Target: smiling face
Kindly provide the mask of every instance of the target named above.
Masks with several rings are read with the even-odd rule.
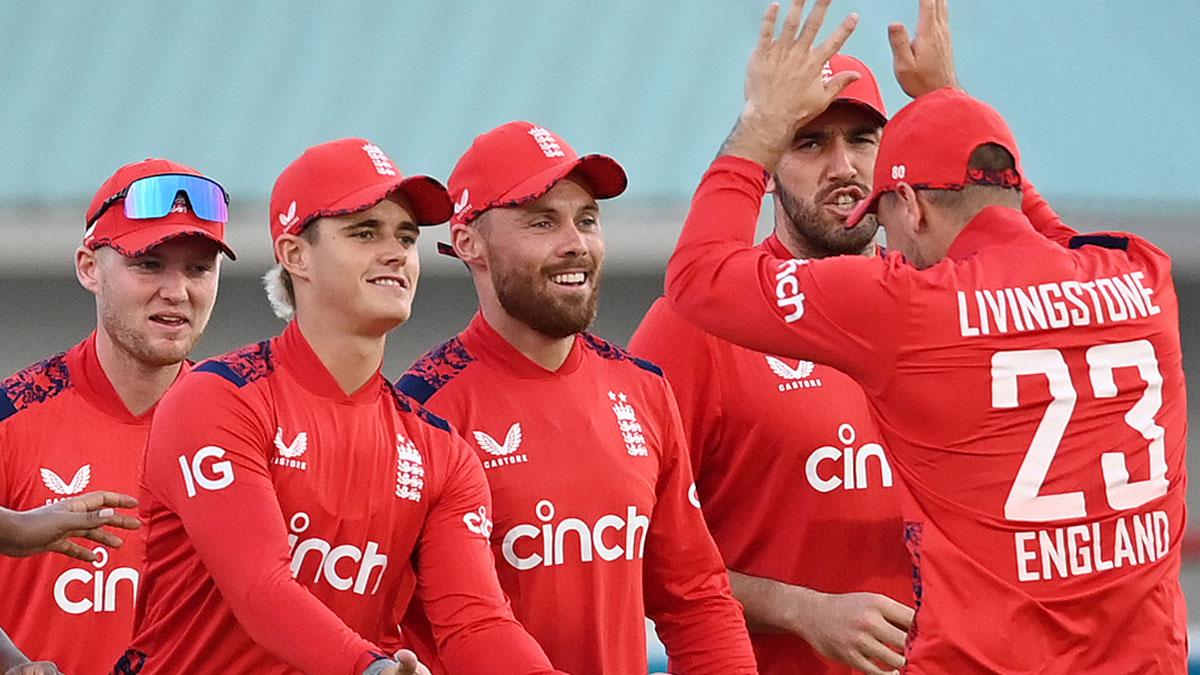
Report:
[[[479,263],[484,267],[490,284],[478,284],[481,294],[493,293],[498,304],[508,315],[547,337],[564,338],[587,329],[596,316],[605,247],[599,220],[599,207],[583,179],[565,178],[537,200],[517,208],[497,208],[487,212],[473,227],[478,228],[481,244]]]
[[[295,293],[297,315],[312,311],[335,319],[351,331],[363,334],[382,335],[409,319],[420,270],[417,243],[419,232],[408,199],[399,197],[385,199],[371,208],[350,215],[320,218],[308,227],[318,227],[315,237],[282,235],[276,249],[283,252],[280,258],[292,277]]]
[[[116,347],[144,365],[158,367],[174,365],[183,362],[202,335],[216,300],[219,264],[219,250],[215,242],[196,236],[182,236],[167,241],[136,257],[126,257],[110,247],[103,247],[94,251],[82,248],[76,254],[77,275],[82,285],[96,296],[99,326]]]
[[[878,227],[873,219],[865,220],[854,228],[846,229],[845,222],[853,208],[870,193],[873,169],[881,133],[880,119],[859,106],[847,104],[833,106],[797,134],[792,148],[782,157],[774,177],[777,214],[782,209],[782,218],[777,215],[776,221],[785,240],[799,249],[796,253],[811,257],[861,253],[872,244]]]

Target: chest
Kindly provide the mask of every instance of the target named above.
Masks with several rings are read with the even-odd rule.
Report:
[[[3,455],[6,490],[4,505],[12,508],[29,509],[94,490],[109,490],[136,495],[149,425],[123,423],[97,412],[82,402],[69,400],[53,403],[44,410],[30,410],[7,420],[3,438]]]

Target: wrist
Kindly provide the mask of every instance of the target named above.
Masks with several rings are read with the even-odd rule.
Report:
[[[760,164],[768,171],[773,171],[783,154],[791,144],[794,134],[794,127],[785,117],[769,113],[747,103],[739,117],[738,121],[721,149],[721,154],[741,157]]]
[[[814,627],[820,624],[823,613],[823,606],[829,594],[800,586],[793,586],[791,590],[791,601],[787,603],[789,612],[785,619],[789,632],[798,635],[806,640],[810,641]]]

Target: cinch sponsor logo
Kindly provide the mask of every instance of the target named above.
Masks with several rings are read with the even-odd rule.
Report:
[[[47,504],[58,502],[68,497],[82,493],[89,483],[91,476],[91,464],[85,464],[76,471],[69,483],[64,480],[53,471],[47,468],[40,468],[40,475],[44,486],[59,497],[45,499]]]
[[[327,540],[315,537],[301,540],[300,536],[308,530],[311,524],[310,516],[304,512],[298,512],[289,519],[289,551],[291,558],[291,574],[299,581],[308,581],[307,571],[312,570],[312,583],[317,584],[325,583],[339,591],[349,590],[358,595],[376,594],[388,563],[387,555],[379,553],[379,543],[369,540],[364,549],[349,544],[333,545]],[[375,575],[374,585],[367,591],[372,575]]]
[[[464,515],[462,519],[468,530],[487,539],[493,531],[494,523],[487,515],[487,510],[485,506],[480,506],[476,511],[470,512]]]
[[[797,269],[802,265],[807,264],[808,260],[793,259],[780,262],[776,276],[776,289],[777,305],[781,308],[786,310],[790,309],[790,313],[784,317],[786,322],[790,323],[802,318],[805,310],[804,305],[805,295],[799,291],[799,283],[795,275]]]
[[[569,517],[555,523],[556,508],[550,500],[540,500],[535,506],[535,514],[540,524],[518,524],[508,531],[502,542],[502,553],[506,561],[518,570],[528,570],[540,566],[547,567],[563,565],[572,562],[591,563],[597,555],[603,561],[642,559],[650,521],[650,516],[639,514],[633,504],[627,507],[625,516],[610,514],[603,515],[590,525],[579,518]],[[568,549],[568,537],[571,541]]]
[[[805,470],[806,477],[810,485],[819,492],[826,493],[839,489],[847,490],[864,489],[869,487],[869,466],[867,460],[873,457],[878,460],[881,483],[885,489],[893,486],[893,475],[882,446],[877,443],[868,443],[855,448],[856,433],[852,425],[843,423],[838,427],[838,438],[843,447],[823,446],[813,451],[806,461]],[[830,471],[821,466],[826,463],[834,463]]]
[[[131,567],[120,567],[105,571],[110,556],[104,547],[92,548],[98,559],[92,563],[94,569],[72,568],[65,571],[56,578],[53,588],[54,599],[59,608],[68,614],[77,615],[90,612],[109,613],[117,611],[118,599],[123,598],[122,606],[132,608],[136,600],[139,580],[139,571]],[[121,587],[127,588],[129,593],[120,593]]]
[[[198,451],[189,462],[185,454],[178,457],[183,476],[187,495],[190,499],[196,496],[198,488],[209,491],[218,491],[232,484],[234,480],[233,466],[230,461],[221,459],[227,454],[224,449],[217,446],[206,446]],[[209,463],[205,460],[214,460]]]

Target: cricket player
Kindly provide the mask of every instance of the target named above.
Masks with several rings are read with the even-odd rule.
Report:
[[[595,317],[605,254],[598,201],[619,195],[626,188],[626,173],[613,158],[594,154],[580,157],[564,139],[540,125],[515,120],[479,136],[458,162],[448,182],[457,204],[451,227],[454,254],[469,266],[481,309],[463,332],[423,356],[400,381],[401,389],[445,417],[468,439],[487,474],[495,509],[490,522],[474,521],[491,540],[501,584],[512,600],[516,616],[540,642],[556,667],[575,674],[641,675],[647,671],[644,616],[653,619],[677,674],[757,672],[744,623],[696,500],[683,430],[671,390],[658,368],[585,331]],[[417,616],[412,632],[423,633]]]
[[[273,302],[293,318],[281,335],[200,364],[171,390],[158,411],[147,448],[141,512],[147,525],[148,558],[133,640],[114,673],[408,674],[428,672],[408,650],[389,658],[403,643],[397,625],[414,593],[424,601],[443,657],[457,673],[552,673],[543,651],[514,619],[497,581],[486,537],[471,519],[488,520],[491,508],[482,468],[446,423],[395,392],[380,373],[387,333],[408,319],[419,275],[418,226],[444,222],[452,213],[444,186],[427,176],[405,177],[379,146],[359,137],[312,146],[280,173],[271,196],[270,228],[278,267],[268,281]]]
[[[821,0],[800,29],[802,2],[792,4],[778,39],[773,36],[778,6],[769,9],[747,73],[746,103],[738,123],[702,181],[667,273],[668,297],[682,315],[707,331],[752,349],[825,363],[850,375],[862,386],[898,473],[912,495],[904,506],[905,537],[913,559],[917,609],[907,644],[908,673],[1039,672],[1184,673],[1187,625],[1179,575],[1184,512],[1186,410],[1175,291],[1166,254],[1131,234],[1079,235],[1056,220],[1048,228],[1045,202],[1027,204],[1039,229],[1020,211],[1026,182],[1013,136],[997,111],[957,90],[943,88],[915,99],[886,124],[878,152],[872,192],[846,220],[850,228],[876,212],[892,249],[887,256],[782,261],[749,246],[767,178],[799,129],[822,113],[855,76],[846,72],[825,80],[820,70],[855,27],[852,14],[820,46],[812,47],[830,0]]]
[[[68,509],[129,508],[137,501],[117,494],[83,495],[99,488],[134,495],[152,414],[167,389],[189,368],[185,359],[202,335],[215,302],[221,253],[234,258],[224,239],[228,198],[219,184],[192,168],[166,159],[149,159],[122,166],[101,184],[86,212],[84,241],[75,254],[76,278],[96,299],[96,329],[70,350],[38,362],[0,382],[0,505],[21,511],[63,503]],[[11,601],[0,603],[0,625],[29,656],[52,661],[71,675],[105,672],[131,638],[135,604],[142,570],[143,534],[135,531],[123,543],[111,535],[94,537],[88,548],[61,538],[50,548],[73,556],[38,556],[24,559],[0,558],[0,588]]]

